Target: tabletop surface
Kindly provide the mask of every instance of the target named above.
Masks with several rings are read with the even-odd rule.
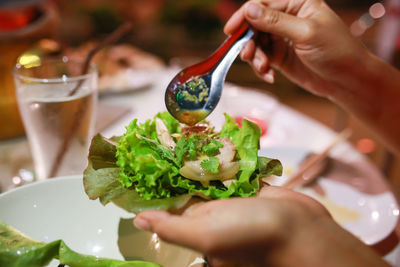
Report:
[[[284,105],[280,104],[278,100],[264,92],[249,88],[243,88],[233,85],[227,84],[222,96],[221,101],[213,113],[208,118],[217,128],[221,126],[224,120],[223,113],[236,114],[253,112],[255,116],[262,116],[261,119],[268,121],[268,133],[260,139],[260,147],[283,147],[305,149],[315,152],[321,151],[335,138],[336,133],[323,125],[303,115]],[[125,127],[133,118],[137,118],[141,121],[151,118],[158,112],[166,110],[164,102],[164,94],[166,85],[178,70],[174,69],[169,69],[158,73],[157,77],[149,87],[144,89],[127,93],[109,94],[100,98],[100,109],[98,119],[106,121],[100,129],[102,134],[107,137],[123,134]],[[31,158],[26,152],[28,148],[27,141],[23,138],[0,142],[0,168],[1,172],[0,179],[9,179],[21,168],[32,168]],[[376,167],[364,156],[348,143],[344,141],[332,150],[331,156],[340,158],[349,164],[364,162],[369,165],[380,179],[385,180]],[[384,252],[386,260],[396,266],[400,266],[400,247],[398,243],[400,232],[400,226],[397,226],[397,232],[387,238],[377,249]],[[106,115],[112,112],[114,116]],[[251,102],[247,102],[250,98]]]

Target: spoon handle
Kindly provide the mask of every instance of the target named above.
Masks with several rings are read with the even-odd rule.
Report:
[[[237,31],[226,39],[220,47],[209,57],[205,60],[197,64],[191,66],[186,69],[184,75],[179,80],[185,81],[191,77],[195,76],[199,73],[205,73],[213,71],[217,65],[217,68],[225,71],[225,75],[231,65],[246,43],[251,39],[254,34],[253,30],[249,28],[249,25],[244,25]]]
[[[227,73],[230,67],[240,52],[250,39],[252,38],[254,34],[253,30],[246,25],[242,27],[239,31],[230,36],[214,54],[218,54],[218,62],[217,66],[214,70],[213,77],[215,77],[212,82],[216,84],[223,84]]]

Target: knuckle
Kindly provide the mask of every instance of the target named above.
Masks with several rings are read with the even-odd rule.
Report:
[[[311,21],[305,21],[304,24],[302,34],[302,38],[305,42],[306,41],[313,39],[316,36],[317,32],[318,25],[315,22]]]
[[[268,10],[266,13],[265,11],[264,22],[269,25],[273,25],[277,24],[280,20],[280,12],[276,10]]]

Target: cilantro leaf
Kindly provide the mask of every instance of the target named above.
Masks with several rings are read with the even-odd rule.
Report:
[[[209,144],[203,146],[202,148],[202,152],[206,154],[208,156],[214,156],[219,153],[219,148],[222,148],[223,146],[223,144],[218,141],[214,139],[211,139]]]
[[[200,163],[201,167],[211,172],[212,173],[217,173],[219,172],[218,167],[219,169],[219,159],[216,157],[212,157],[204,160]]]

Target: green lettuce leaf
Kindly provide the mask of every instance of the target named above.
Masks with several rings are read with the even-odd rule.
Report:
[[[104,205],[111,201],[130,212],[136,212],[146,209],[178,209],[186,204],[191,196],[199,196],[206,199],[220,199],[235,196],[245,197],[254,195],[259,189],[259,179],[265,176],[282,174],[282,166],[278,160],[263,158],[257,156],[261,131],[257,125],[244,119],[240,128],[231,117],[225,114],[226,120],[220,133],[202,134],[180,134],[181,126],[169,113],[159,113],[154,118],[160,118],[171,132],[180,136],[173,151],[170,147],[162,145],[158,139],[154,120],[149,120],[140,124],[134,119],[126,128],[126,133],[121,137],[109,140],[99,135],[94,137],[89,152],[89,164],[84,173],[84,184],[86,192],[91,199],[99,199]],[[236,180],[227,188],[219,181],[212,181],[207,185],[184,177],[178,173],[185,160],[194,160],[201,156],[207,158],[200,165],[211,173],[218,173],[219,161],[215,156],[223,145],[215,139],[226,137],[230,139],[235,146],[237,151],[235,160],[239,162],[239,171],[236,175]]]
[[[93,200],[99,198],[101,198],[103,204],[105,204],[115,197],[123,193],[127,190],[116,178],[120,171],[119,167],[116,164],[116,147],[114,142],[101,136],[102,135],[98,134],[93,137],[89,151],[88,162],[89,160],[88,167],[85,169],[83,182],[85,191],[89,198]]]
[[[117,178],[120,172],[119,167],[108,167],[111,166],[117,166],[115,157],[116,147],[112,140],[107,139],[98,134],[93,138],[89,152],[89,162],[88,166],[84,172],[84,177],[83,182],[85,191],[90,199],[99,199],[102,204],[105,205],[110,202],[114,202],[113,203],[129,212],[136,213],[146,209],[162,209],[167,210],[180,209],[188,202],[191,197],[190,195],[183,195],[175,197],[160,199],[147,200],[139,196],[138,192],[131,188],[124,187],[122,183]],[[111,154],[114,154],[114,164],[110,163]],[[96,167],[95,169],[93,159],[95,159]]]
[[[176,133],[180,132],[181,128],[181,126],[179,122],[172,116],[167,112],[161,112],[155,115],[157,116],[154,117],[160,118],[164,123],[168,129],[170,133]]]
[[[250,179],[256,170],[258,157],[259,142],[261,131],[259,127],[254,123],[247,120],[242,120],[242,126],[240,129],[233,118],[226,114],[225,115],[226,121],[221,130],[221,137],[228,137],[232,141],[236,148],[240,161],[240,173],[238,179],[239,192],[241,196],[249,196],[255,194],[259,188],[253,185]]]
[[[40,267],[48,265],[52,259],[58,259],[60,264],[72,267],[160,267],[160,265],[154,263],[143,261],[123,261],[104,258],[81,254],[72,250],[61,240],[57,240],[47,244],[45,243],[34,240],[8,225],[0,221],[0,266],[15,267]]]
[[[279,160],[265,157],[258,157],[257,164],[258,175],[262,177],[273,175],[281,176],[283,171],[283,169],[282,165]]]
[[[167,198],[156,199],[146,200],[140,197],[136,191],[132,190],[128,190],[127,192],[118,196],[113,199],[113,203],[118,206],[129,212],[135,213],[135,214],[140,212],[144,210],[166,210],[175,211],[180,209],[186,205],[191,198],[192,195],[186,194],[179,196]]]

